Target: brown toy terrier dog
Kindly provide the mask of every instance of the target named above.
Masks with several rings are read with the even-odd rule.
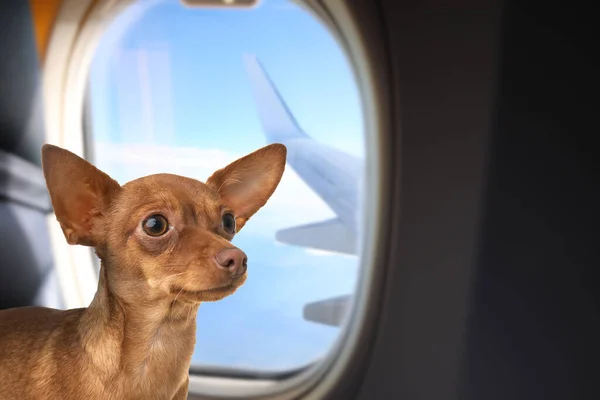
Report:
[[[121,186],[107,175],[76,155],[52,145],[45,145],[42,150],[43,169],[54,210],[68,243],[93,246],[102,264],[97,292],[89,307],[63,311],[38,307],[17,308],[0,311],[0,398],[4,400],[149,399],[186,399],[188,391],[188,373],[196,337],[196,314],[201,302],[219,300],[235,292],[246,281],[247,257],[229,241],[267,201],[277,187],[285,168],[286,148],[280,144],[272,144],[256,151],[217,171],[204,183],[177,175],[159,174],[140,178]]]

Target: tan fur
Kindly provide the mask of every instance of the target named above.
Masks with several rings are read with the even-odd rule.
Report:
[[[196,315],[201,302],[219,300],[231,294],[245,282],[247,274],[238,276],[216,263],[215,256],[224,249],[235,247],[230,243],[231,237],[220,224],[225,211],[234,214],[238,232],[253,214],[264,205],[279,183],[285,167],[286,150],[283,145],[275,144],[263,148],[214,173],[205,184],[189,178],[167,174],[152,175],[132,181],[122,186],[86,161],[61,148],[45,144],[42,150],[43,170],[56,215],[68,243],[93,246],[101,261],[100,277],[96,295],[88,308],[63,311],[37,307],[16,308],[0,311],[0,399],[32,399],[187,399],[188,373],[196,335]],[[141,223],[152,214],[162,214],[173,228],[159,238],[146,235]]]

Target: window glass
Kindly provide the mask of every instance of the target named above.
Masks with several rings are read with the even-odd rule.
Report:
[[[256,214],[232,242],[249,256],[249,276],[245,285],[223,301],[201,304],[197,319],[197,342],[192,361],[192,368],[220,368],[277,373],[303,367],[324,356],[343,329],[338,313],[355,288],[359,263],[356,239],[359,235],[360,187],[362,180],[364,144],[360,97],[347,59],[328,29],[305,9],[290,1],[269,0],[250,10],[190,8],[175,0],[148,0],[132,4],[109,25],[96,50],[90,72],[89,155],[96,165],[121,183],[153,173],[168,172],[205,180],[215,169],[274,141],[288,145],[288,162],[282,182],[268,204]]]

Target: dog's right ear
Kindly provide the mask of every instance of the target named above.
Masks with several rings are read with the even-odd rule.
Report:
[[[47,186],[55,213],[68,243],[90,246],[95,246],[91,233],[94,221],[108,209],[111,201],[120,189],[120,185],[106,174],[76,155],[64,149],[46,143],[42,148],[42,166]]]

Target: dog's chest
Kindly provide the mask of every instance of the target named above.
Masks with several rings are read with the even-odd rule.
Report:
[[[149,344],[146,358],[142,362],[139,368],[138,377],[139,388],[150,395],[154,395],[161,392],[167,394],[176,392],[183,382],[186,381],[189,373],[189,368],[194,347],[194,340],[188,334],[180,332],[180,335],[174,335],[166,329],[156,335]]]

